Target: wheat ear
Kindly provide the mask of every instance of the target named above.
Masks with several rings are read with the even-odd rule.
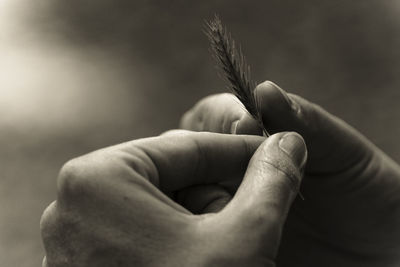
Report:
[[[266,136],[270,135],[264,126],[259,104],[255,97],[254,90],[256,86],[255,82],[252,81],[250,75],[250,66],[248,65],[240,47],[238,51],[235,45],[235,42],[230,34],[225,27],[223,27],[220,19],[216,14],[214,19],[205,23],[205,33],[210,41],[211,51],[213,56],[216,60],[218,66],[223,73],[223,76],[228,83],[228,87],[233,94],[239,99],[251,116],[256,120]]]

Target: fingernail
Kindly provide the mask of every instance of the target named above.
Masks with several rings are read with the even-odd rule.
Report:
[[[297,165],[301,170],[303,169],[306,162],[307,155],[307,151],[306,146],[303,139],[299,134],[292,132],[286,134],[282,137],[281,138],[279,142],[279,147],[288,155],[294,160]]]
[[[239,120],[234,121],[231,125],[231,131],[230,129],[231,134],[236,134],[237,130],[237,125],[238,127]]]

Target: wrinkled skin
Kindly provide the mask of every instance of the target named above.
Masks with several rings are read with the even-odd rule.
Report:
[[[320,107],[296,95],[289,94],[271,82],[265,82],[257,86],[255,93],[260,104],[264,124],[270,133],[285,131],[295,131],[302,135],[307,145],[309,157],[301,190],[305,200],[296,199],[289,214],[283,233],[283,238],[277,259],[277,266],[400,266],[400,167],[358,132],[341,120],[325,111]],[[235,97],[229,94],[221,94],[208,97],[202,100],[184,115],[181,121],[181,127],[188,130],[240,134],[260,134],[257,124],[244,110]]]
[[[42,235],[46,253],[43,263],[44,267],[67,267],[160,266],[274,266],[283,227],[289,208],[297,193],[295,189],[299,186],[307,156],[304,140],[297,133],[278,133],[268,138],[253,136],[240,136],[212,133],[197,133],[186,131],[173,131],[158,137],[140,139],[100,150],[72,160],[63,166],[58,179],[58,198],[46,209],[41,220]],[[230,194],[219,182],[244,178],[234,198],[230,202]]]

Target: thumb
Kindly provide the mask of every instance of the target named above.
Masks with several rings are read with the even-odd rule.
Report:
[[[279,244],[282,228],[287,216],[290,207],[297,194],[300,184],[307,156],[307,150],[303,139],[299,134],[292,132],[285,132],[272,135],[263,142],[252,157],[247,169],[244,179],[233,199],[223,211],[229,217],[235,228],[235,232],[242,236],[247,242],[261,244],[265,247],[269,247],[270,256],[275,257]]]
[[[299,96],[288,93],[278,86],[270,81],[266,81],[257,86],[254,92],[260,108],[264,125],[270,133],[286,131],[295,131],[302,135],[306,142],[309,153],[307,172],[318,173],[335,173],[354,165],[361,160],[367,158],[371,151],[372,144],[365,139],[360,133],[340,119],[326,111],[321,107]]]

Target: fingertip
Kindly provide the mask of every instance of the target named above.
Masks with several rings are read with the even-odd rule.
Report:
[[[287,94],[284,90],[274,83],[269,81],[267,81],[262,83],[257,86],[254,92],[257,103],[258,103],[260,112],[262,116],[263,123],[266,129],[272,133],[280,132],[290,130],[298,130],[299,119],[299,115],[301,110],[300,105],[295,101],[290,98],[288,92]]]
[[[272,135],[268,138],[266,140],[260,147],[260,149],[271,152],[271,146],[276,147],[290,158],[294,165],[299,168],[303,168],[307,158],[307,149],[305,141],[303,137],[298,133],[294,131],[288,131],[284,132],[279,132]]]
[[[280,149],[288,155],[292,160],[295,165],[299,168],[300,172],[303,172],[305,163],[306,163],[307,157],[307,150],[305,142],[302,136],[299,134],[295,132],[288,132],[281,137],[278,144]]]
[[[254,178],[246,180],[253,185],[252,190],[254,192],[258,190],[264,191],[260,185],[263,184],[267,188],[272,188],[275,190],[269,191],[270,193],[274,191],[274,196],[278,191],[282,198],[286,196],[290,197],[296,195],[301,182],[304,168],[307,158],[307,149],[303,138],[297,132],[279,132],[268,137],[259,147],[253,156],[249,164],[246,175]],[[276,176],[282,177],[278,179],[270,179]]]
[[[273,109],[277,111],[279,110],[281,111],[285,110],[292,105],[291,101],[287,94],[284,90],[274,83],[270,81],[265,81],[257,86],[255,90],[255,94],[256,100],[260,105],[262,114],[264,115],[263,111],[266,111],[266,109]]]
[[[279,87],[278,85],[273,82],[269,80],[265,80],[265,81],[257,85],[256,88],[262,88],[275,87]]]
[[[270,241],[271,234],[279,241],[281,230],[285,221],[289,210],[298,192],[301,181],[301,173],[292,155],[294,153],[296,155],[301,154],[300,148],[304,148],[304,142],[301,136],[293,132],[281,132],[270,136],[259,146],[250,161],[244,178],[235,196],[227,207],[223,212],[231,216],[234,211],[238,223],[245,224],[254,231],[264,233],[259,236],[268,236]],[[282,141],[286,146],[286,152],[279,146]]]

